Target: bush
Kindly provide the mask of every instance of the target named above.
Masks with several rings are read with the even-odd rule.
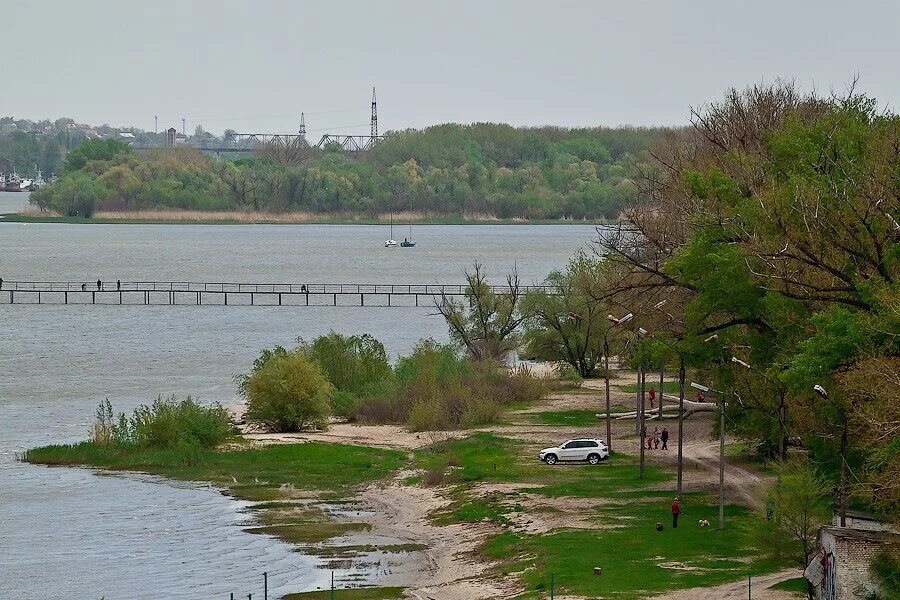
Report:
[[[180,402],[173,396],[165,400],[160,397],[150,406],[142,405],[135,409],[130,419],[122,412],[115,418],[109,399],[101,403],[97,410],[95,422],[89,430],[91,441],[99,445],[131,446],[143,449],[168,449],[189,450],[215,448],[229,437],[233,431],[227,410],[218,404],[203,407],[189,396]]]
[[[301,352],[281,352],[276,350],[263,360],[258,360],[254,370],[242,383],[242,389],[248,401],[246,416],[248,421],[260,424],[273,431],[280,432],[292,432],[312,427],[325,427],[331,410],[333,387],[325,378],[319,365]]]
[[[440,430],[475,427],[494,423],[499,419],[503,406],[516,402],[530,402],[538,399],[546,393],[546,385],[524,369],[507,370],[499,364],[488,361],[474,361],[460,356],[452,347],[438,344],[431,340],[418,343],[411,356],[398,359],[395,371],[397,384],[396,388],[375,396],[362,399],[357,406],[357,419],[368,422],[404,424],[410,431]]]

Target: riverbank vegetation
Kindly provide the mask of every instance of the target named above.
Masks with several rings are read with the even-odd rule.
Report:
[[[529,403],[541,398],[547,391],[547,385],[524,370],[507,369],[497,362],[472,360],[459,354],[453,347],[426,340],[421,341],[409,356],[399,357],[393,367],[389,363],[383,345],[370,335],[344,336],[333,332],[289,350],[280,347],[264,350],[250,373],[238,377],[239,388],[248,401],[247,420],[272,431],[296,431],[312,427],[324,427],[329,417],[374,424],[401,424],[414,431],[468,428],[497,422],[504,407],[517,403]]]
[[[90,218],[96,211],[249,211],[260,213],[302,212],[323,216],[344,214],[366,219],[391,212],[409,212],[436,217],[537,220],[614,218],[642,195],[634,183],[638,164],[646,162],[648,147],[664,130],[632,128],[607,129],[515,128],[505,125],[484,123],[471,125],[444,124],[421,130],[390,132],[372,150],[355,157],[342,154],[339,148],[316,149],[301,145],[294,148],[263,147],[251,157],[235,161],[217,159],[190,148],[135,150],[115,140],[86,140],[66,156],[59,179],[30,196],[33,206],[63,215]]]

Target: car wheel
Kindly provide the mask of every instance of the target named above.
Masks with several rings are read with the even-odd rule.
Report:
[[[590,464],[593,465],[599,464],[601,460],[600,456],[595,453],[593,453],[588,455],[587,459]]]
[[[555,464],[558,460],[556,455],[554,454],[547,454],[543,460],[547,463],[545,464],[551,465]]]

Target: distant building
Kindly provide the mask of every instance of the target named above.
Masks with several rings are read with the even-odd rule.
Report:
[[[814,585],[816,600],[866,600],[877,588],[877,582],[871,570],[872,563],[878,554],[884,550],[900,548],[900,536],[879,522],[861,515],[856,515],[848,520],[848,527],[827,526],[820,529],[819,534],[820,551],[813,559],[804,572],[804,576]]]
[[[166,146],[171,148],[175,147],[178,135],[177,131],[174,127],[170,127],[170,128],[166,130]]]
[[[130,132],[120,132],[119,137],[120,141],[124,143],[129,145],[133,145],[136,139],[134,134]]]

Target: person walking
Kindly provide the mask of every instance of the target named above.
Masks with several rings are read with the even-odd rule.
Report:
[[[102,283],[100,279],[98,279],[97,282],[97,290],[100,291],[102,290]]]
[[[663,450],[667,450],[667,442],[669,438],[669,434],[666,427],[661,432],[662,448]]]
[[[654,407],[654,401],[656,397],[656,391],[654,387],[651,387],[648,394],[649,396],[650,408],[653,409]]]
[[[681,510],[679,499],[677,496],[671,504],[671,509],[673,520],[673,528],[678,528],[678,519],[682,511]]]
[[[82,283],[81,285],[81,289],[82,291],[86,291],[86,283]]]
[[[659,448],[660,438],[661,433],[658,427],[655,427],[653,433],[653,437],[654,449],[658,449]]]
[[[117,279],[116,283],[116,287],[117,291],[120,291],[121,289],[121,281]]]

